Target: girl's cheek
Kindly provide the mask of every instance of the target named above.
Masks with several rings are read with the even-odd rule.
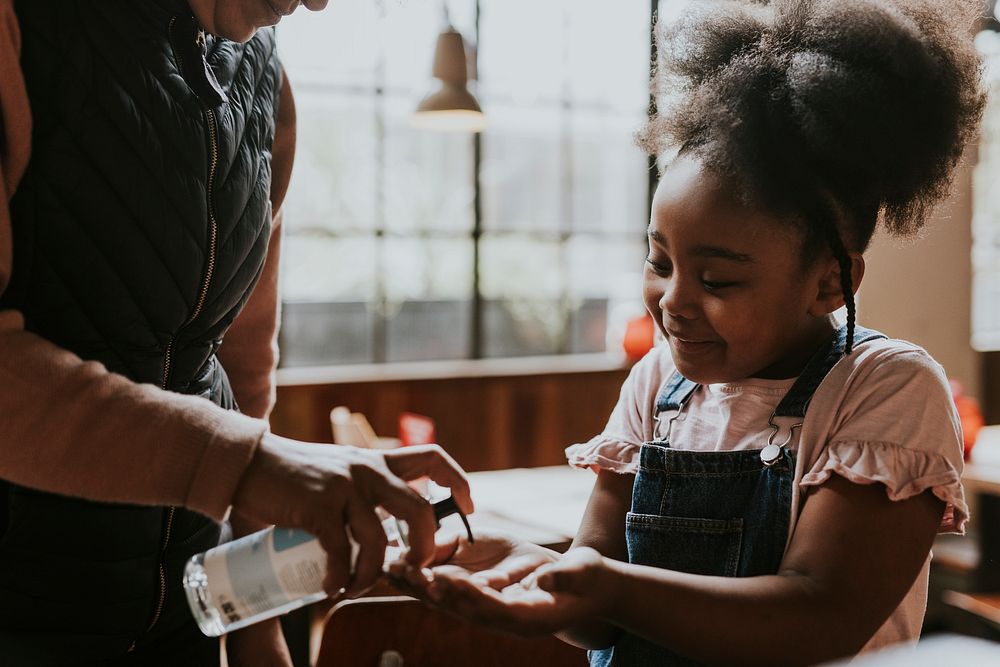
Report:
[[[656,318],[659,312],[659,302],[662,295],[662,291],[656,289],[655,285],[651,284],[647,279],[643,289],[643,300],[648,311]]]
[[[745,311],[735,303],[727,301],[714,300],[705,304],[703,312],[706,320],[713,330],[724,339],[739,338],[759,332],[761,323],[759,319],[760,313],[752,309]]]

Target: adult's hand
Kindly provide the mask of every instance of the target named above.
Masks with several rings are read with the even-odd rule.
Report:
[[[407,485],[406,481],[426,476],[442,486],[450,488],[459,508],[468,513],[474,511],[468,481],[458,464],[437,445],[414,446],[395,450],[370,450],[338,445],[299,442],[270,434],[265,435],[238,487],[233,502],[234,511],[253,519],[286,527],[300,528],[316,535],[328,556],[325,590],[333,595],[345,588],[348,596],[358,595],[373,585],[381,572],[387,538],[374,509],[379,506],[409,524],[410,549],[406,557],[408,562],[420,566],[430,563],[434,554],[435,519],[429,503]],[[351,547],[346,527],[360,548],[355,567],[351,573]]]

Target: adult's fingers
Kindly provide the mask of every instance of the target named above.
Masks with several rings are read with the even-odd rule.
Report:
[[[363,495],[373,505],[381,505],[387,512],[407,522],[409,537],[409,550],[406,555],[407,562],[423,566],[431,562],[435,552],[434,538],[437,527],[433,513],[429,503],[394,474],[380,475],[365,483],[366,491]]]
[[[447,536],[441,541],[436,541],[432,559],[430,566],[440,565],[451,561],[455,556],[459,549],[460,539],[458,534]]]
[[[374,584],[382,570],[387,539],[386,534],[377,516],[372,508],[355,496],[347,509],[347,519],[353,538],[357,544],[358,552],[353,574],[346,588],[346,597],[355,597],[362,594]]]
[[[385,452],[385,461],[390,470],[399,477],[406,480],[427,476],[439,485],[449,488],[459,508],[466,514],[472,513],[474,509],[469,483],[465,473],[453,458],[437,445],[419,445],[401,448]]]
[[[324,590],[332,597],[338,594],[349,582],[351,567],[351,547],[344,525],[336,524],[316,532],[320,542],[327,555],[327,570],[323,585]]]

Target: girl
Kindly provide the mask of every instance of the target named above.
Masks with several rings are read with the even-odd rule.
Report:
[[[568,450],[571,465],[598,469],[597,481],[573,548],[565,556],[496,536],[460,544],[449,563],[429,571],[395,570],[437,605],[522,633],[557,630],[566,641],[591,649],[591,664],[811,664],[918,637],[926,599],[929,549],[937,531],[961,531],[968,514],[960,482],[961,434],[943,371],[922,349],[855,325],[854,293],[865,274],[863,254],[878,223],[901,237],[920,230],[932,205],[947,192],[954,167],[982,111],[977,62],[968,34],[971,3],[868,0],[777,0],[769,5],[720,3],[662,33],[660,78],[672,95],[641,135],[641,145],[657,153],[680,149],[664,171],[653,203],[644,278],[645,302],[666,340],[634,367],[604,433]],[[846,304],[847,323],[840,327],[831,314]]]

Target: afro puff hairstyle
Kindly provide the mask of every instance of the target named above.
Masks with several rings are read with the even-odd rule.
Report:
[[[933,206],[949,193],[955,166],[978,124],[986,98],[980,84],[980,63],[970,33],[981,3],[970,0],[775,0],[768,3],[731,0],[700,1],[684,19],[658,30],[658,62],[652,90],[663,102],[637,137],[639,145],[653,155],[675,150],[698,157],[705,168],[730,182],[747,205],[770,211],[802,229],[807,259],[827,245],[840,262],[850,335],[854,325],[854,304],[847,250],[865,251],[879,222],[893,235],[908,236],[920,230]]]

